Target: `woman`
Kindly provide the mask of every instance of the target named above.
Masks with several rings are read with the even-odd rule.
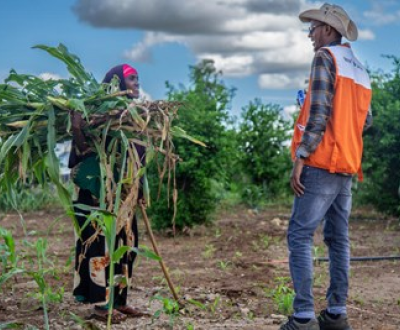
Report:
[[[108,276],[109,260],[105,238],[101,233],[91,244],[84,244],[96,231],[94,226],[90,224],[85,227],[81,233],[81,237],[76,236],[75,270],[73,295],[78,302],[95,304],[93,317],[103,320],[107,320],[109,299]],[[83,128],[86,124],[79,113],[73,113],[72,120],[73,142],[68,166],[73,169],[72,173],[73,180],[79,189],[78,197],[75,203],[98,207],[98,200],[100,193],[100,167],[98,158],[88,144]],[[115,75],[120,79],[120,91],[129,91],[127,97],[133,99],[139,97],[139,87],[137,70],[126,64],[113,67],[105,76],[103,83],[110,83]],[[114,311],[112,317],[114,323],[120,322],[128,316],[141,316],[145,314],[127,304],[127,285],[120,284],[115,287],[114,294]],[[116,248],[125,245],[138,247],[138,237],[137,218],[133,217],[131,225],[126,227],[131,228],[128,233],[125,227],[116,235]],[[115,264],[115,274],[125,276],[129,284],[132,277],[132,271],[136,253],[129,252],[122,257],[119,263]],[[84,225],[87,219],[85,215],[90,213],[75,208],[76,215],[80,228]],[[145,152],[144,147],[136,146],[139,156],[143,163]]]

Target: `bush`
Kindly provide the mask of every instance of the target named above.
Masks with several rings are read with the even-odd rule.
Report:
[[[400,200],[399,196],[400,174],[400,78],[400,58],[390,57],[393,61],[394,67],[393,72],[389,74],[375,73],[372,77],[373,85],[372,83],[373,92],[372,107],[374,120],[373,125],[366,133],[364,139],[364,149],[363,166],[365,182],[359,185],[359,193],[362,197],[363,203],[370,203],[374,205],[380,210],[393,215],[400,215]]]
[[[240,123],[238,136],[243,172],[249,176],[252,184],[256,185],[263,194],[268,197],[277,196],[285,194],[289,191],[289,178],[291,167],[291,163],[288,145],[292,128],[292,123],[282,117],[282,109],[280,106],[271,104],[263,104],[260,100],[256,99],[243,109],[242,114],[242,122]],[[251,187],[252,191],[256,188]]]
[[[168,93],[168,99],[172,101],[183,101],[184,105],[179,112],[179,126],[186,130],[189,135],[204,142],[208,147],[203,147],[182,139],[174,140],[176,153],[184,160],[177,165],[176,174],[176,183],[178,191],[177,215],[175,220],[177,229],[209,222],[217,204],[215,188],[215,181],[223,183],[226,179],[226,169],[230,161],[234,141],[231,137],[227,125],[229,119],[228,110],[233,94],[233,90],[226,87],[220,78],[220,73],[216,71],[212,61],[203,61],[199,65],[192,67],[190,73],[190,88],[181,87],[178,89],[167,83]],[[169,197],[169,208],[167,198],[167,181],[162,185],[160,201],[156,202],[158,189],[155,178],[157,169],[154,165],[149,171],[149,180],[151,187],[153,204],[149,210],[155,229],[161,229],[171,227],[171,221],[173,214],[172,192]]]

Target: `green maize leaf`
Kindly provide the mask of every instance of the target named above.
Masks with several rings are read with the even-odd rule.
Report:
[[[67,106],[68,102],[68,100],[64,99],[64,98],[48,96],[47,99],[55,106],[61,109],[69,111],[70,110]]]
[[[120,247],[115,251],[114,252],[111,259],[113,263],[118,263],[125,253],[132,250],[132,248],[127,246],[123,246],[121,247]]]
[[[29,124],[28,123],[17,135],[13,135],[9,136],[7,140],[3,143],[4,142],[1,143],[0,156],[0,167],[4,160],[4,159],[8,154],[12,148],[19,148],[26,140],[28,136],[29,132]]]
[[[146,172],[143,176],[143,194],[146,202],[149,207],[151,206],[151,204],[150,191],[147,177]]]
[[[140,127],[144,127],[145,126],[145,122],[139,114],[138,114],[136,105],[132,103],[128,106],[128,110],[133,118],[138,123]]]
[[[75,55],[70,53],[66,47],[62,43],[57,47],[51,47],[43,45],[36,45],[31,48],[44,50],[54,57],[62,61],[66,65],[69,72],[79,83],[82,87],[88,84],[88,82],[94,86],[94,88],[98,89],[99,85],[91,74],[87,72],[82,65],[79,58]]]
[[[187,132],[181,128],[177,126],[175,126],[171,128],[171,132],[174,137],[183,138],[184,138],[192,142],[200,145],[204,147],[206,147],[206,145],[202,142],[201,141],[194,138],[187,134]]]
[[[25,177],[28,171],[28,163],[31,158],[31,148],[29,143],[27,142],[29,141],[25,141],[24,145],[23,143],[22,154],[22,163],[21,161],[22,167],[22,172]]]
[[[83,113],[87,119],[88,116],[88,113],[83,101],[84,100],[74,99],[69,99],[66,103],[66,107],[72,110],[78,111]]]
[[[187,301],[193,305],[197,306],[198,307],[203,310],[206,310],[207,309],[206,305],[205,305],[198,301],[193,299],[188,299]]]
[[[126,285],[127,287],[128,283],[126,276],[122,275],[115,275],[114,278],[114,285],[117,286],[121,284],[125,287]]]
[[[137,255],[139,255],[147,258],[153,260],[157,261],[161,261],[163,259],[147,247],[143,245],[141,245],[140,248],[133,247],[132,250],[133,251],[137,253]]]
[[[122,187],[124,179],[124,175],[126,166],[127,158],[127,148],[129,144],[129,142],[126,137],[124,133],[122,131],[120,132],[121,136],[122,144],[121,149],[122,161],[122,165],[120,173],[119,182],[117,186],[116,199],[115,197],[114,213],[117,214],[119,210],[119,207],[121,203],[121,195]]]
[[[6,272],[0,276],[0,287],[7,281],[13,277],[14,276],[18,274],[24,273],[25,271],[24,269],[16,268],[12,268],[10,271]]]
[[[37,328],[32,326],[28,327],[23,323],[17,322],[10,322],[6,323],[0,324],[0,330],[18,329],[34,330],[38,330]]]
[[[29,120],[23,120],[19,121],[16,121],[8,123],[6,123],[6,125],[12,127],[17,128],[21,128],[27,126],[27,125],[29,122]]]
[[[155,150],[153,145],[150,145],[150,146],[146,148],[146,155],[145,162],[146,164],[150,164],[151,162],[154,158],[155,154]]]
[[[109,249],[112,245],[113,246],[110,241],[111,237],[111,236],[115,235],[115,228],[116,220],[114,215],[110,214],[103,214],[103,220],[105,228],[105,230],[104,234],[106,237]]]

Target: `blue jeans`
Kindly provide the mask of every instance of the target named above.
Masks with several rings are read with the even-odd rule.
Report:
[[[325,219],[324,240],[329,250],[330,270],[330,285],[326,295],[329,312],[335,314],[345,314],[348,289],[350,246],[348,232],[348,220],[351,210],[351,192],[352,180],[351,176],[330,173],[325,170],[304,165],[300,180],[305,187],[305,193],[300,197],[295,197],[293,208],[288,230],[289,265],[295,291],[295,297],[293,305],[295,318],[315,318],[314,301],[312,290],[313,282],[313,267],[312,250],[314,233],[322,219]]]

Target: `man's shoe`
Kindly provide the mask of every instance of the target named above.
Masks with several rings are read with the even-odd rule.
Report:
[[[296,321],[293,316],[290,316],[288,322],[284,324],[280,327],[280,330],[320,330],[320,328],[317,320],[313,319],[308,322],[309,323],[303,324],[302,324]]]
[[[332,318],[327,314],[326,310],[323,310],[320,314],[318,318],[319,326],[320,326],[320,330],[352,330],[352,329],[348,323],[347,316],[348,315],[342,314],[336,319]]]

